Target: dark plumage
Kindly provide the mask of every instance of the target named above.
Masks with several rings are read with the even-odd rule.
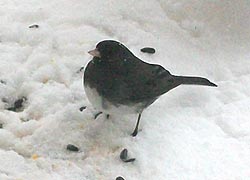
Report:
[[[137,134],[139,122],[142,111],[156,100],[161,95],[182,84],[187,84],[211,86],[218,86],[206,79],[201,77],[192,77],[171,75],[170,72],[165,69],[161,66],[156,64],[150,64],[143,61],[138,58],[126,47],[121,43],[111,40],[106,40],[97,44],[96,49],[88,52],[94,57],[88,64],[84,73],[84,87],[89,100],[95,108],[102,112],[109,114],[116,113],[116,109],[120,113],[138,113],[139,115],[136,128],[132,135],[134,136]],[[128,109],[130,111],[125,112],[124,109]]]

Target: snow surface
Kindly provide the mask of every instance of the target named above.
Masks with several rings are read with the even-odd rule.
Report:
[[[250,2],[246,0],[214,1],[208,0],[105,0],[63,0],[59,1],[51,0],[0,0],[0,77],[1,81],[0,86],[0,123],[4,125],[0,132],[0,180],[110,180],[122,175],[127,180],[250,180],[250,60]],[[135,139],[130,136],[136,121],[136,115],[113,117],[107,120],[101,115],[97,120],[93,120],[93,110],[87,100],[82,85],[82,72],[77,71],[91,59],[87,52],[103,39],[113,39],[121,41],[133,51],[137,56],[146,61],[161,64],[174,74],[203,76],[218,84],[218,88],[191,86],[181,86],[163,96],[142,114],[141,131]],[[15,112],[6,110],[20,97],[27,97],[23,111]],[[137,158],[134,163],[123,163],[118,157],[123,148],[128,148],[129,156]],[[152,55],[144,54],[139,50],[147,45],[156,48],[156,53]],[[74,144],[80,148],[79,153],[66,151],[67,144]],[[79,108],[84,105],[88,107],[81,113]],[[39,28],[28,28],[34,24],[38,24]]]

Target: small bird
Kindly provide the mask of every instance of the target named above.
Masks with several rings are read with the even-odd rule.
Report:
[[[217,87],[217,85],[211,82],[207,78],[197,77],[179,76],[173,75],[167,70],[160,65],[156,64],[151,64],[143,61],[138,58],[125,46],[119,42],[112,40],[105,40],[98,43],[95,49],[87,52],[94,57],[87,65],[84,74],[84,86],[87,97],[91,104],[99,111],[96,116],[102,113],[108,114],[139,114],[137,120],[136,127],[131,135],[136,136],[138,132],[138,129],[142,112],[146,108],[162,95],[172,89],[183,84],[200,85]]]

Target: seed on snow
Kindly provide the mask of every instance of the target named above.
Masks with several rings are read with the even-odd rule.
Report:
[[[84,111],[82,110],[86,109],[86,106],[83,106],[79,108],[80,111]]]
[[[137,159],[133,158],[128,159],[128,150],[127,149],[123,149],[120,154],[120,158],[122,161],[127,163],[128,162],[132,162],[136,160]]]
[[[153,54],[155,53],[155,49],[150,47],[144,47],[146,48],[142,48],[141,51],[141,52]]]
[[[29,28],[39,28],[39,25],[35,24],[34,25],[30,25]]]
[[[120,176],[115,179],[117,180],[126,180],[122,177]]]
[[[74,145],[70,144],[67,145],[67,150],[77,152],[79,151],[79,148]]]

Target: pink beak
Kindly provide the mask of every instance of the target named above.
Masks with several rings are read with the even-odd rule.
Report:
[[[95,57],[97,57],[101,58],[100,51],[99,53],[98,49],[96,49],[88,51],[89,54]]]

